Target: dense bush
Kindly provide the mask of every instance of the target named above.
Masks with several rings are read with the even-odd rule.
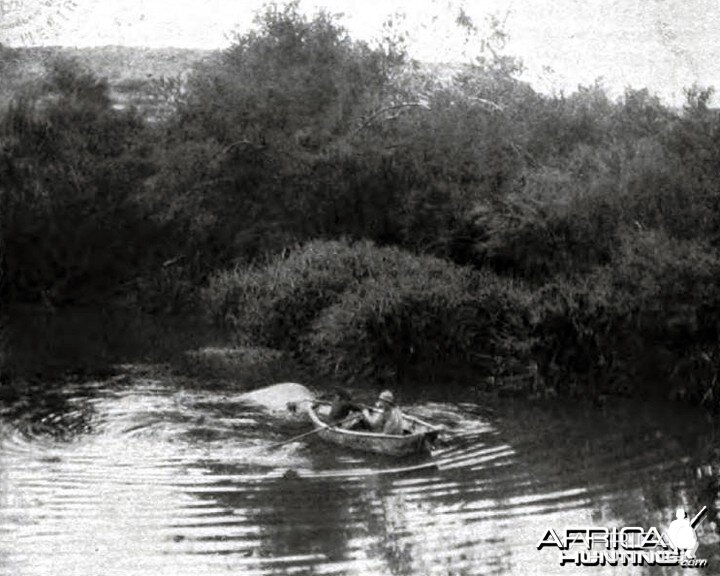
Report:
[[[401,275],[368,280],[347,293],[337,302],[323,311],[302,343],[301,350],[322,372],[354,382],[401,383],[414,378],[425,380],[448,374],[453,368],[460,367],[463,377],[494,374],[500,366],[528,359],[527,328],[528,300],[520,290],[491,274],[478,274],[446,265],[443,270],[433,270],[423,266],[406,269],[400,264]]]
[[[269,346],[296,348],[301,335],[307,331],[320,312],[340,299],[342,295],[369,280],[391,280],[425,265],[434,275],[441,275],[443,270],[452,269],[452,265],[433,257],[415,258],[396,248],[380,248],[367,241],[354,243],[343,241],[314,241],[301,246],[264,264],[240,265],[228,271],[218,273],[210,278],[208,287],[204,292],[206,307],[215,320],[229,325],[248,335],[254,341],[260,341]]]
[[[210,278],[208,287],[203,293],[207,311],[218,321],[234,327],[249,341],[277,347],[296,347],[300,336],[310,325],[324,308],[332,304],[347,289],[372,273],[370,267],[374,249],[370,243],[361,243],[351,246],[344,242],[312,242],[266,264],[239,266],[229,271],[218,273]]]
[[[674,240],[665,234],[633,230],[622,233],[621,245],[611,266],[605,266],[580,279],[550,282],[534,295],[533,312],[534,357],[538,360],[543,376],[559,386],[595,386],[597,391],[621,386],[628,390],[650,385],[661,390],[677,377],[689,358],[696,358],[706,351],[709,359],[720,343],[720,295],[717,280],[720,269],[720,256],[707,245],[696,242]],[[706,382],[690,381],[672,383],[690,389],[699,397],[714,380],[709,377]]]
[[[148,142],[143,136],[144,122],[131,111],[122,112],[112,109],[106,83],[95,78],[72,61],[54,61],[43,80],[18,92],[14,101],[0,118],[0,183],[3,205],[1,217],[5,244],[6,290],[11,298],[25,300],[71,301],[90,292],[110,289],[137,274],[137,266],[143,259],[143,242],[151,239],[153,230],[145,226],[133,198],[152,169],[146,160]]]
[[[668,382],[680,374],[682,362],[718,345],[720,298],[716,280],[720,271],[720,258],[708,245],[672,239],[666,234],[622,229],[612,265],[596,266],[590,273],[574,279],[554,275],[532,292],[517,282],[435,258],[366,243],[312,242],[261,265],[242,266],[215,275],[204,294],[209,312],[233,328],[240,343],[255,343],[289,350],[324,374],[351,381],[398,382],[420,374],[426,378],[458,365],[467,373],[499,375],[498,385],[509,375],[531,377],[534,364],[542,381],[556,389],[594,394],[618,389],[629,390],[653,381]],[[706,389],[696,381],[693,394],[701,396]]]
[[[526,195],[512,195],[499,202],[478,205],[470,215],[470,226],[473,241],[469,257],[479,266],[490,265],[498,272],[521,277],[542,284],[554,277],[588,272],[597,266],[607,264],[610,260],[617,241],[618,214],[607,202],[597,197],[574,197],[572,190],[568,188],[562,200],[545,198],[536,199]]]
[[[297,353],[321,372],[363,382],[371,379],[383,381],[405,377],[409,370],[423,367],[433,371],[454,363],[491,372],[496,358],[527,353],[526,335],[528,298],[511,282],[487,273],[478,273],[430,256],[417,256],[395,248],[378,248],[369,243],[312,242],[263,266],[244,267],[215,275],[205,293],[208,309],[231,325],[248,341],[287,349]]]

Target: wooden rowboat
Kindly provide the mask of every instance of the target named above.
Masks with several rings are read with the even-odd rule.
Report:
[[[404,434],[400,435],[395,435],[356,430],[349,430],[337,425],[330,425],[322,420],[320,416],[323,409],[327,412],[328,408],[315,404],[311,404],[307,411],[318,436],[324,440],[341,446],[353,449],[393,456],[404,456],[415,454],[427,453],[440,432],[440,428],[408,415],[403,415]]]

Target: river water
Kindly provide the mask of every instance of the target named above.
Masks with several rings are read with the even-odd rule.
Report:
[[[711,512],[698,531],[701,544],[696,556],[709,559],[707,569],[684,569],[697,574],[720,574],[720,548],[715,524],[718,509],[717,476],[706,447],[713,442],[711,427],[701,412],[675,405],[615,399],[600,407],[480,399],[467,392],[435,388],[403,392],[403,409],[446,428],[432,457],[400,460],[344,451],[310,436],[270,451],[270,445],[306,430],[269,415],[244,400],[241,384],[208,382],[126,364],[114,377],[52,379],[32,385],[20,402],[0,409],[0,575],[124,575],[299,574],[400,575],[551,574],[668,574],[684,572],[679,568],[560,567],[557,549],[536,549],[546,530],[578,526],[655,526],[665,530],[679,505],[691,514],[706,505]]]

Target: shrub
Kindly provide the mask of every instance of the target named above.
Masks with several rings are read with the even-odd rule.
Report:
[[[371,243],[317,242],[308,244],[262,267],[244,267],[216,275],[205,292],[206,301],[215,318],[234,326],[240,340],[292,350],[323,373],[362,381],[372,378],[382,381],[403,378],[409,368],[421,365],[433,369],[454,363],[465,363],[468,369],[479,368],[491,370],[494,357],[515,354],[522,348],[527,299],[513,283],[488,273],[478,273],[431,256],[419,256],[394,248],[378,248]]]
[[[281,347],[294,347],[299,335],[308,327],[323,308],[333,303],[350,285],[369,273],[370,252],[375,249],[371,243],[349,244],[343,241],[314,241],[262,265],[246,265],[213,275],[203,293],[209,314],[218,322],[235,328],[240,338],[270,346]]]
[[[658,381],[667,383],[686,357],[697,356],[697,352],[717,345],[719,334],[717,320],[720,313],[720,291],[717,280],[720,269],[720,257],[707,245],[693,241],[678,241],[663,233],[625,230],[622,234],[613,264],[597,269],[585,277],[569,281],[557,279],[548,283],[534,295],[533,307],[534,354],[545,377],[560,383],[569,384],[574,380],[590,386],[618,385],[623,379],[634,389]]]
[[[460,364],[466,375],[475,371],[493,372],[497,361],[523,352],[524,319],[527,311],[522,297],[505,282],[490,274],[475,275],[467,270],[448,265],[441,275],[425,268],[416,268],[394,278],[370,279],[348,292],[337,302],[323,311],[304,340],[302,350],[321,372],[342,377],[350,381],[390,383],[402,382],[412,375],[422,374],[424,379]]]
[[[661,232],[645,231],[624,234],[611,274],[614,292],[626,295],[634,308],[642,312],[642,318],[638,319],[637,328],[649,336],[671,338],[682,345],[689,344],[688,339],[694,339],[718,333],[717,319],[720,308],[720,288],[717,280],[720,276],[720,255],[706,243],[695,240],[679,240]]]
[[[608,263],[617,240],[617,224],[614,208],[597,196],[577,197],[568,194],[563,201],[537,200],[525,196],[515,195],[497,203],[477,205],[471,217],[472,227],[474,231],[473,260],[480,266],[488,264],[501,273],[509,274],[540,283],[546,282],[556,275],[569,275],[588,272],[596,266]]]
[[[632,367],[627,356],[638,347],[632,331],[628,332],[624,328],[633,324],[628,318],[628,301],[617,302],[607,271],[603,269],[581,279],[569,280],[556,279],[546,284],[534,294],[532,305],[533,314],[532,325],[533,347],[532,354],[539,367],[539,371],[546,384],[564,391],[568,391],[580,385],[595,392],[611,379],[622,376],[632,377]]]
[[[7,281],[5,288],[10,297],[30,301],[44,298],[54,302],[68,302],[106,289],[135,276],[139,262],[145,262],[145,241],[156,230],[145,221],[134,199],[154,168],[147,158],[146,127],[136,113],[113,110],[106,85],[72,61],[51,61],[41,82],[29,83],[0,117],[0,191],[3,206],[0,222],[5,238]]]

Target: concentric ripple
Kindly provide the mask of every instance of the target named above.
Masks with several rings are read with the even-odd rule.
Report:
[[[32,395],[21,407],[5,411],[0,422],[0,573],[16,576],[41,575],[356,574],[360,575],[569,574],[552,554],[535,548],[546,529],[575,525],[666,525],[675,507],[707,505],[715,512],[714,498],[695,473],[704,426],[693,413],[665,415],[645,406],[620,406],[609,414],[565,407],[562,418],[551,409],[510,404],[498,407],[491,418],[475,402],[445,403],[419,399],[405,407],[409,412],[444,425],[445,431],[432,458],[400,461],[341,450],[312,437],[271,449],[272,445],[299,432],[244,402],[236,392],[188,390],[170,379],[128,378],[61,387],[62,392]],[[701,535],[707,558],[718,540],[709,528]]]

